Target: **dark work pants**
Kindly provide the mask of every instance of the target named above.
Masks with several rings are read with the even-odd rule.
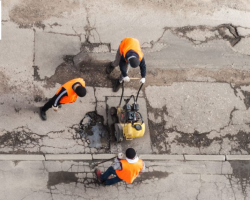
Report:
[[[42,108],[42,111],[46,112],[47,110],[51,108],[55,101],[58,96],[59,95],[55,95],[50,99],[49,100]],[[57,105],[60,105],[61,104],[59,101]]]
[[[106,181],[106,185],[112,185],[117,183],[123,180],[119,178],[116,173],[113,167],[112,166],[110,167],[106,170],[106,172],[101,175],[101,179],[102,181]],[[108,179],[110,175],[113,175],[112,174],[117,176],[114,178]]]

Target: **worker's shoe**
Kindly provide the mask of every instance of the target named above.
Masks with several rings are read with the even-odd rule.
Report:
[[[114,80],[113,88],[113,92],[117,92],[120,88],[121,87],[121,83],[120,83],[119,79],[115,79],[117,80]]]
[[[110,62],[110,63],[106,68],[106,73],[109,74],[113,71],[115,67],[113,65],[112,67],[112,62]]]
[[[46,120],[47,120],[46,112],[42,110],[42,107],[40,107],[40,115],[41,119],[45,121]]]
[[[101,171],[99,169],[95,169],[95,174],[98,181],[98,182],[102,183],[104,181],[101,181]]]

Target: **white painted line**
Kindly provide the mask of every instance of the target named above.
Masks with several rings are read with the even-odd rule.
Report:
[[[15,154],[0,154],[0,160],[5,161],[13,161],[11,160],[16,161],[44,161],[45,159],[46,158],[42,155],[31,155]]]
[[[92,160],[92,155],[90,154],[45,154],[45,159],[48,160]]]
[[[184,160],[184,156],[182,155],[169,155],[165,154],[161,155],[149,154],[141,154],[139,155],[140,159],[147,160]]]
[[[113,158],[117,156],[117,154],[93,154],[93,159],[99,160],[98,159],[100,160],[101,159],[109,159]]]
[[[225,161],[226,157],[225,155],[184,155],[185,160],[190,161]]]
[[[234,160],[250,160],[250,155],[226,155],[226,159],[227,161]]]

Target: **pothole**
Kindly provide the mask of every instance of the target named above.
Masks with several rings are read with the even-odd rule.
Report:
[[[89,112],[85,114],[84,118],[81,120],[80,125],[80,135],[84,138],[85,138],[88,143],[89,143],[89,147],[94,148],[109,148],[108,139],[108,127],[104,125],[104,120],[103,116],[97,114],[96,111],[92,111],[94,112]]]

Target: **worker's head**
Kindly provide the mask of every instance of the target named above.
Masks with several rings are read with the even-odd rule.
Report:
[[[136,153],[134,149],[132,148],[128,148],[126,151],[126,157],[130,159],[134,159],[136,157]]]
[[[138,58],[134,56],[132,58],[131,56],[128,60],[129,64],[132,68],[135,68],[139,66],[140,62]]]
[[[84,97],[86,94],[86,88],[81,85],[80,85],[78,86],[77,86],[75,90],[76,94],[80,97]]]

